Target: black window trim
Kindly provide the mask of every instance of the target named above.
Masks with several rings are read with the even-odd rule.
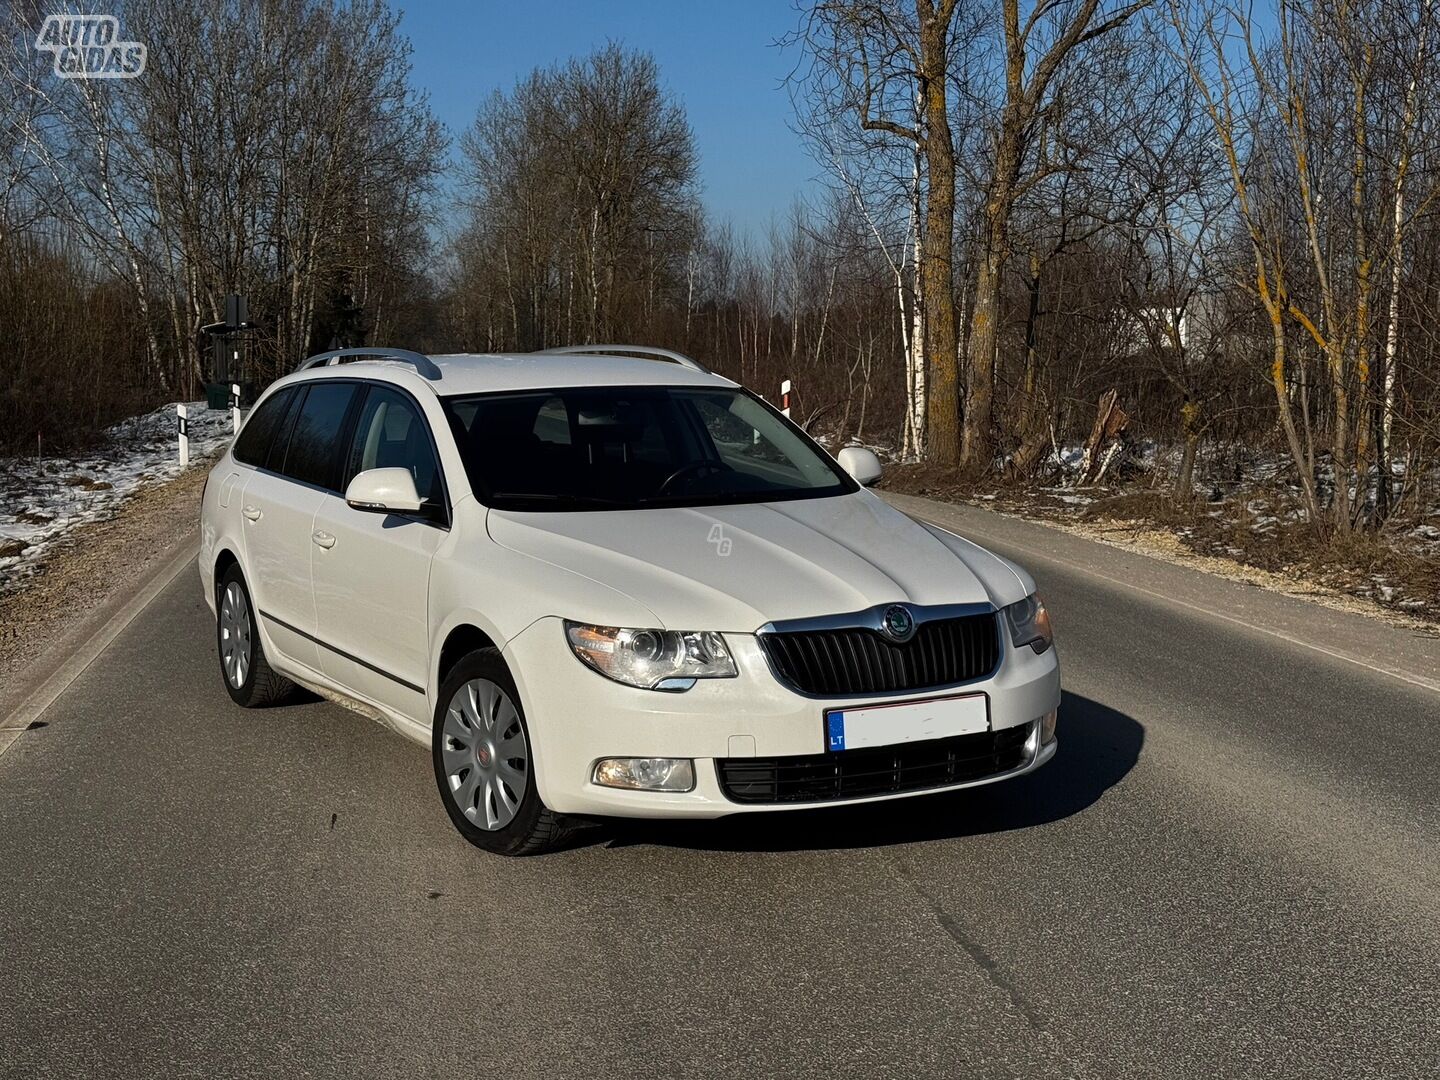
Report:
[[[392,389],[407,398],[414,407],[430,442],[441,484],[443,520],[423,513],[389,515],[432,526],[448,532],[453,524],[453,505],[450,498],[442,460],[432,428],[418,399],[406,388],[388,381],[351,377],[341,378],[313,378],[281,387],[256,406],[276,395],[290,391],[295,391],[281,424],[288,457],[288,442],[294,423],[300,412],[310,387],[319,383],[354,385],[358,391],[351,400],[341,427],[336,454],[339,459],[342,447],[347,459],[336,462],[336,476],[342,478],[348,466],[348,454],[353,445],[354,433],[364,401],[372,386]],[[270,455],[267,450],[265,465],[258,465],[234,459],[238,465],[310,490],[344,499],[344,491],[302,480],[269,466]]]
[[[293,407],[290,428],[287,433],[285,459],[278,470],[270,470],[283,478],[299,485],[343,497],[344,492],[326,484],[317,484],[300,479],[287,471],[290,446],[289,439],[293,438],[294,428],[308,400],[309,392],[318,385],[334,385],[351,386],[356,391],[352,394],[340,423],[336,446],[332,447],[329,473],[331,481],[335,482],[341,475],[340,451],[342,447],[348,447],[347,435],[354,420],[357,403],[363,396],[363,380],[345,378],[341,379],[313,379],[302,384],[304,391],[297,406]]]
[[[262,458],[267,461],[271,451],[278,440],[279,428],[284,427],[291,418],[297,388],[294,383],[277,389],[272,393],[265,395],[250,411],[245,417],[240,429],[231,444],[231,458],[238,465],[254,469],[264,469],[263,465],[243,459],[236,452],[241,440],[254,421],[260,409],[273,403],[278,399],[285,398],[281,415],[277,425],[277,431],[263,449]]]
[[[358,385],[361,380],[347,379],[317,379],[291,385],[280,389],[277,394],[290,390],[296,391],[285,416],[283,437],[288,458],[288,442],[295,422],[301,410],[310,385],[317,382],[338,382]],[[332,488],[302,480],[270,465],[269,460],[271,455],[267,452],[265,465],[259,465],[236,460],[237,465],[312,491],[330,495],[338,495],[343,498],[343,492],[337,492]],[[342,426],[342,432],[350,422],[350,412],[354,406],[353,398]],[[282,439],[277,435],[276,444]]]
[[[284,477],[283,468],[284,459],[288,456],[289,443],[297,420],[307,395],[308,387],[300,385],[294,387],[287,406],[285,415],[282,419],[267,454],[262,468],[278,476]],[[278,466],[276,464],[276,455],[280,456]]]

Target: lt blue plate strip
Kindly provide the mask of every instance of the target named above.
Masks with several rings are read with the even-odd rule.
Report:
[[[839,711],[827,713],[827,741],[829,752],[845,750],[844,713]]]

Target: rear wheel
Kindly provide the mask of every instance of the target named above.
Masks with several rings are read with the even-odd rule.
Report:
[[[270,667],[259,636],[253,604],[238,564],[232,564],[223,575],[217,589],[217,645],[223,682],[232,700],[245,707],[263,707],[281,702],[293,694],[294,684]]]
[[[433,724],[432,757],[439,793],[454,827],[472,844],[490,852],[515,856],[541,853],[558,845],[570,831],[563,819],[544,806],[535,784],[533,752],[515,684],[497,649],[489,648],[470,652],[457,663],[442,684]]]

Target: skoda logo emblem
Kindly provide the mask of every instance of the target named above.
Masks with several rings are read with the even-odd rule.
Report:
[[[913,632],[915,627],[913,616],[904,606],[892,605],[883,613],[882,628],[886,635],[897,641],[903,641],[909,638]]]

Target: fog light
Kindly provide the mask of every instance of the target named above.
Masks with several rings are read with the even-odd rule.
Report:
[[[1056,729],[1058,718],[1058,710],[1052,710],[1039,720],[1041,746],[1047,744],[1055,739]]]
[[[695,774],[692,760],[672,758],[613,758],[599,760],[594,769],[593,780],[597,785],[615,788],[670,792],[689,792],[695,788]]]

